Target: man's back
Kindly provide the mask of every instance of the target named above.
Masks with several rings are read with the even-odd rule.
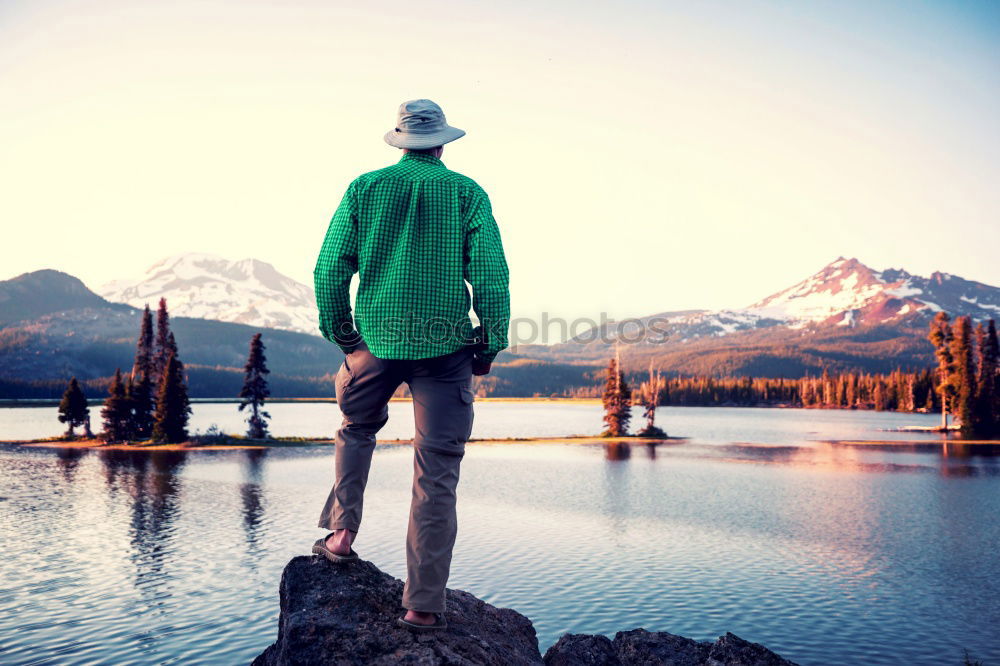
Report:
[[[351,183],[330,224],[314,273],[322,334],[342,348],[346,355],[333,384],[343,420],[335,436],[335,481],[317,524],[332,532],[314,542],[312,552],[339,563],[359,558],[351,546],[361,524],[364,491],[378,432],[388,420],[388,403],[402,382],[410,388],[414,415],[414,473],[406,544],[407,574],[401,601],[408,612],[396,622],[416,632],[445,628],[446,585],[457,531],[456,492],[465,445],[471,435],[474,412],[473,375],[487,374],[495,354],[506,346],[509,317],[508,272],[498,231],[486,194],[473,180],[445,168],[440,160],[444,144],[464,136],[465,131],[448,125],[440,106],[428,99],[405,101],[399,108],[396,127],[383,136],[388,144],[406,151],[397,164],[359,176]],[[483,327],[487,346],[471,345],[468,281],[474,287],[471,305]],[[355,271],[360,274],[356,316],[351,316],[348,286]]]
[[[351,183],[333,218],[314,273],[323,335],[343,346],[352,335],[346,281],[356,269],[360,276],[353,324],[373,353],[380,358],[419,359],[447,354],[471,342],[472,326],[468,313],[471,304],[487,332],[489,345],[483,356],[490,361],[506,344],[506,328],[509,317],[508,275],[499,234],[486,193],[474,180],[446,168],[441,160],[428,152],[405,152],[397,164],[363,174]],[[471,301],[465,281],[472,285],[475,299]]]

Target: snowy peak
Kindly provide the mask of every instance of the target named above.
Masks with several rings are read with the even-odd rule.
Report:
[[[204,253],[183,253],[165,258],[155,263],[137,280],[116,280],[99,287],[98,294],[111,301],[126,303],[141,308],[147,303],[154,309],[160,297],[165,297],[172,315],[218,320],[308,333],[318,335],[318,317],[313,289],[282,274],[269,263],[251,258],[232,261],[216,255]]]
[[[749,306],[744,310],[762,317],[796,322],[823,321],[835,315],[860,308],[884,290],[885,284],[878,273],[854,258],[838,258],[807,279]]]
[[[663,313],[640,321],[647,323],[657,321],[656,334],[642,338],[645,344],[682,343],[756,329],[772,329],[776,331],[791,329],[839,327],[855,327],[863,325],[924,325],[919,319],[928,319],[941,309],[954,316],[966,314],[977,320],[1000,317],[1000,289],[942,272],[933,272],[929,278],[914,275],[901,268],[876,271],[855,258],[839,257],[804,280],[744,308]],[[607,326],[608,333],[623,339],[628,337],[622,323]]]
[[[967,314],[977,321],[1000,314],[1000,289],[945,273],[936,271],[928,278],[914,275],[901,268],[876,271],[854,258],[839,257],[809,278],[747,307],[745,312],[784,321],[792,328],[799,328],[811,322],[849,326],[865,323],[886,323],[918,315],[931,315],[942,310],[954,315]]]

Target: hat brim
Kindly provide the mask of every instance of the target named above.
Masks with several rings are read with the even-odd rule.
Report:
[[[465,131],[451,126],[446,127],[433,133],[411,133],[392,130],[383,135],[385,142],[392,146],[403,149],[426,149],[436,147],[455,140],[465,135]]]

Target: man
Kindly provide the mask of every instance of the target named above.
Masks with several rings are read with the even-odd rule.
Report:
[[[412,395],[416,426],[411,509],[406,540],[407,576],[401,603],[408,612],[396,622],[414,631],[444,628],[445,592],[457,527],[456,494],[460,463],[473,423],[472,375],[486,375],[496,354],[507,346],[509,315],[508,271],[498,230],[487,195],[472,179],[446,168],[441,160],[444,144],[464,136],[465,131],[449,126],[440,107],[428,99],[406,101],[399,107],[396,127],[384,136],[386,142],[405,151],[397,164],[361,175],[351,183],[331,221],[314,272],[321,334],[345,351],[345,359],[336,376],[335,393],[344,420],[335,437],[335,481],[317,525],[333,532],[315,542],[312,551],[338,563],[358,559],[352,545],[361,523],[363,496],[377,433],[388,419],[387,402],[401,383],[407,383]],[[353,320],[349,295],[350,280],[356,271],[359,278]],[[469,316],[470,304],[481,323],[475,330]]]

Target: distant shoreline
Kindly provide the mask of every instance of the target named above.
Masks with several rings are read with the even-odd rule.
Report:
[[[658,407],[687,408],[728,408],[751,409],[787,409],[874,412],[879,410],[868,408],[852,408],[832,406],[805,406],[786,403],[760,403],[750,404],[720,403],[718,404],[676,404],[658,405]],[[602,398],[590,397],[518,397],[476,396],[475,403],[566,403],[602,405]],[[59,405],[60,398],[0,398],[0,408],[23,407],[54,407]],[[305,397],[301,398],[269,398],[266,404],[304,404],[323,403],[336,404],[336,399],[332,397]],[[190,398],[191,404],[239,404],[240,398]],[[903,414],[938,414],[924,410],[905,411],[898,410],[882,410],[886,413]],[[88,398],[88,406],[97,407],[103,404],[105,398]],[[407,397],[389,399],[395,403],[411,403],[412,399]],[[924,426],[913,426],[912,429],[924,429]],[[636,403],[633,407],[643,407]]]
[[[0,444],[45,448],[114,450],[151,451],[194,451],[307,447],[333,447],[335,443],[332,438],[304,438],[294,437],[257,440],[227,436],[227,443],[199,443],[190,441],[177,444],[136,443],[132,444],[109,444],[98,438],[66,440],[59,437],[24,440],[0,440]],[[470,439],[468,444],[530,444],[534,443],[549,444],[567,443],[578,444],[633,443],[642,444],[664,444],[688,441],[688,437],[647,438],[635,436],[615,437],[606,437],[586,435],[572,435],[560,437],[494,438]],[[380,439],[377,444],[394,446],[411,445],[413,439]]]
[[[601,398],[547,397],[476,397],[475,402],[522,403],[530,403],[534,402],[543,403],[554,402],[563,403],[568,402],[601,405]],[[29,407],[58,406],[61,399],[51,398],[0,398],[0,407]],[[336,404],[336,398],[268,398],[267,404],[288,403],[325,403]],[[241,400],[237,398],[190,398],[191,404],[238,404]],[[97,399],[91,398],[87,400],[89,406],[98,406],[103,403],[104,398]],[[412,402],[412,398],[392,398],[389,402]]]
[[[242,437],[224,436],[224,442],[204,443],[190,441],[177,444],[156,444],[147,442],[130,444],[108,444],[99,438],[66,440],[58,437],[23,440],[0,440],[0,445],[13,445],[37,448],[112,450],[131,451],[209,451],[232,450],[259,450],[273,448],[333,447],[335,443],[332,438],[285,437],[266,440],[249,440]],[[690,437],[672,436],[665,438],[648,438],[635,436],[607,437],[588,435],[572,435],[556,437],[523,437],[470,439],[468,443],[473,445],[532,444],[580,444],[584,445],[609,444],[668,445],[690,441]],[[826,439],[808,440],[817,443],[843,446],[908,448],[917,447],[932,447],[945,445],[1000,446],[1000,440],[967,440],[942,438],[923,440],[870,440]],[[407,446],[412,444],[412,439],[378,439],[379,446]],[[767,443],[749,443],[764,447],[772,445]]]

